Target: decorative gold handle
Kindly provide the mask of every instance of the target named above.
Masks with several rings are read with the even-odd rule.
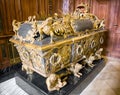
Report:
[[[91,43],[90,47],[93,48],[95,47],[95,43],[94,39]]]
[[[78,45],[76,51],[78,55],[81,55],[83,51],[83,49],[81,45]]]
[[[60,54],[55,53],[50,57],[50,62],[51,64],[56,64],[56,65],[60,63],[61,60],[61,57]],[[55,61],[57,61],[55,62]],[[56,60],[55,60],[56,59]]]
[[[103,37],[100,37],[100,44],[103,44],[104,42],[104,41]]]

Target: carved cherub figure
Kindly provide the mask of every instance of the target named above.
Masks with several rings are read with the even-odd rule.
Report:
[[[93,67],[94,67],[93,61],[95,60],[95,56],[91,55],[90,56],[90,57],[84,61],[86,62],[88,66]]]
[[[47,87],[49,91],[60,90],[60,88],[61,88],[67,84],[67,82],[66,81],[62,81],[60,76],[55,74],[51,74],[46,80]]]
[[[23,22],[26,23],[32,23],[36,21],[36,16],[29,16],[27,21]]]
[[[78,77],[82,76],[82,73],[78,72],[84,67],[80,64],[79,63],[73,64],[72,64],[70,68],[67,69],[70,70],[72,73],[73,71],[74,76]]]
[[[103,50],[103,48],[100,48],[100,49],[96,51],[95,55],[96,59],[101,59],[101,54]]]
[[[31,22],[32,16],[29,16],[28,18],[28,22]]]
[[[14,33],[15,31],[15,36],[19,35],[17,34],[19,33],[17,33],[20,27],[21,23],[16,21],[17,20],[13,20],[12,24],[13,28]]]
[[[100,23],[99,28],[100,28],[104,29],[105,27],[105,20],[103,19]]]

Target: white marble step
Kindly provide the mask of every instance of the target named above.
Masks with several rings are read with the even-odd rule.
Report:
[[[0,83],[0,95],[29,95],[17,85],[15,81],[15,78],[12,78],[4,82]]]

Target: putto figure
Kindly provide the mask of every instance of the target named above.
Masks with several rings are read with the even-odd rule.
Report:
[[[66,81],[62,81],[59,75],[53,74],[51,74],[46,80],[47,87],[49,91],[60,90],[60,88],[61,88],[67,84],[67,82]]]

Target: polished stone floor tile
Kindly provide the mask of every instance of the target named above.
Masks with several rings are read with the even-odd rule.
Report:
[[[88,88],[87,86],[85,90],[84,88],[84,91],[79,95],[120,95],[120,60],[118,59],[111,58],[113,59],[109,59],[106,64],[106,65],[103,69],[96,77],[88,86]]]
[[[99,95],[99,92],[94,90],[89,90],[91,91],[86,91],[80,94],[81,95]]]
[[[107,79],[109,80],[105,80],[108,85],[112,88],[120,88],[120,81],[117,79],[111,80],[113,79]]]
[[[116,95],[116,93],[111,89],[101,89],[103,90],[99,91],[99,95]]]

